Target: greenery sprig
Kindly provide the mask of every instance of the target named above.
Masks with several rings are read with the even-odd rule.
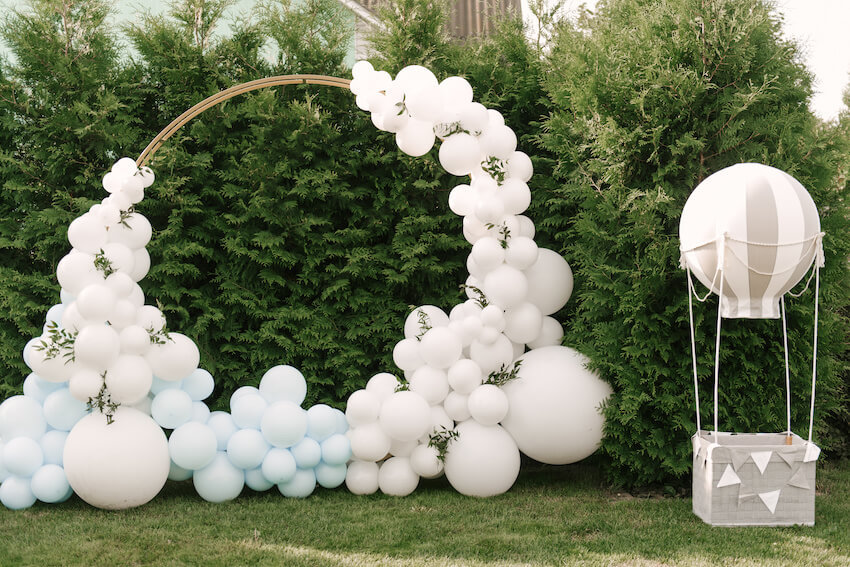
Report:
[[[45,359],[51,359],[61,355],[65,360],[65,364],[75,362],[74,345],[77,333],[67,331],[59,326],[54,320],[47,323],[47,340],[42,340],[34,348],[45,353]]]
[[[434,134],[442,138],[446,138],[455,134],[462,133],[471,134],[468,130],[464,129],[459,121],[434,124]]]
[[[403,378],[399,380],[399,384],[395,388],[394,392],[409,391],[410,389],[410,385],[408,381]]]
[[[169,341],[174,342],[169,333],[167,326],[164,325],[160,330],[156,331],[152,325],[146,329],[149,335],[151,344],[156,345],[164,345]]]
[[[463,294],[468,289],[477,295],[477,297],[471,298],[483,309],[489,305],[489,300],[481,289],[476,286],[472,285],[464,284],[460,284],[459,288]]]
[[[502,223],[499,227],[499,236],[500,234],[499,243],[503,249],[507,249],[509,245],[508,242],[511,236],[511,232],[509,228],[506,223]],[[492,223],[488,223],[485,225],[487,229],[492,229],[496,227],[496,225]]]
[[[490,155],[486,160],[481,162],[482,170],[486,172],[501,186],[504,182],[506,178],[506,161]]]
[[[421,341],[423,336],[432,328],[431,322],[429,317],[425,311],[421,309],[418,309],[418,322],[420,330],[416,337],[416,341]]]
[[[486,384],[491,384],[500,387],[512,380],[517,379],[517,375],[522,363],[521,359],[514,362],[510,370],[509,371],[507,365],[503,364],[499,370],[491,372],[483,383]]]
[[[440,430],[436,431],[429,436],[428,446],[437,449],[438,453],[437,457],[441,462],[445,462],[445,459],[450,443],[458,438],[459,435],[456,429],[448,429],[442,426]]]
[[[114,423],[114,414],[120,406],[120,404],[112,401],[111,396],[106,386],[105,380],[108,373],[104,372],[101,376],[103,380],[102,385],[97,395],[88,399],[87,408],[90,412],[96,409],[107,417],[107,425]]]
[[[107,258],[103,249],[101,249],[95,256],[94,264],[95,268],[102,272],[106,278],[117,271],[112,264],[112,262]]]
[[[135,209],[132,205],[126,210],[121,210],[120,213],[119,224],[120,224],[129,229],[131,227],[127,221],[135,212]]]

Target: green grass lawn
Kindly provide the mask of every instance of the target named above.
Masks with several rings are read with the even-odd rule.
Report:
[[[173,565],[232,566],[242,565],[309,566],[523,565],[650,566],[782,565],[850,566],[850,463],[819,464],[815,527],[782,528],[710,528],[691,513],[691,498],[648,496],[637,497],[606,489],[592,465],[525,468],[509,493],[489,499],[475,499],[456,494],[444,480],[426,483],[405,499],[378,495],[359,497],[342,490],[319,490],[306,500],[286,499],[275,490],[260,494],[248,493],[230,503],[212,504],[200,500],[190,483],[169,483],[157,498],[141,508],[117,512],[94,509],[75,497],[60,506],[40,505],[18,513],[0,507],[0,566],[84,565],[88,566]]]

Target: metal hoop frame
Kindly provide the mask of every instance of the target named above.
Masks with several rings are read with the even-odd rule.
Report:
[[[304,84],[332,86],[349,90],[351,80],[342,78],[321,75],[297,74],[269,77],[248,82],[233,86],[207,98],[193,106],[175,119],[158,134],[148,145],[136,161],[138,168],[146,165],[163,143],[188,122],[206,110],[233,97],[252,91],[268,87]]]

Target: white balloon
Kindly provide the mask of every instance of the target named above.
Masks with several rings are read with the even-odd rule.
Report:
[[[439,150],[439,159],[440,163],[447,172],[453,175],[460,176],[468,175],[472,170],[480,164],[481,158],[480,156],[481,152],[477,139],[471,135],[466,133],[456,133],[446,138]]]
[[[505,209],[504,204],[500,196],[495,195],[480,195],[475,206],[474,213],[476,218],[486,225],[495,225],[505,214]]]
[[[143,399],[150,391],[153,379],[153,373],[147,361],[142,357],[137,355],[121,354],[106,370],[105,382],[113,401],[122,404],[131,405]]]
[[[414,338],[407,338],[398,342],[393,349],[393,360],[398,367],[403,371],[407,372],[415,370],[424,364],[421,354],[420,347],[421,343]]]
[[[150,268],[151,262],[149,254],[145,248],[140,248],[133,251],[134,256],[133,263],[133,268],[129,273],[130,277],[136,282],[141,281],[147,274]]]
[[[530,204],[531,200],[531,193],[527,184],[519,178],[508,178],[502,183],[500,195],[504,206],[505,214],[517,215],[524,212]]]
[[[489,116],[486,107],[479,103],[475,102],[471,102],[464,105],[459,109],[458,116],[461,127],[472,135],[477,136],[487,128],[489,120]]]
[[[492,303],[506,309],[522,303],[529,295],[529,285],[527,277],[523,272],[507,265],[502,265],[489,272],[484,280],[483,291]]]
[[[471,256],[477,265],[485,274],[493,270],[504,263],[505,255],[505,250],[496,238],[485,236],[476,241],[472,247]]]
[[[72,250],[71,252],[61,259],[57,265],[56,272],[57,278],[61,287],[73,296],[76,296],[88,285],[102,282],[104,278],[103,274],[96,269],[94,265],[94,256]]]
[[[488,230],[484,223],[479,220],[473,213],[464,217],[463,222],[463,234],[465,238],[470,244],[474,244],[479,239],[488,235]]]
[[[544,316],[542,322],[541,330],[537,339],[527,343],[529,348],[534,349],[549,346],[555,346],[560,345],[564,335],[563,329],[559,322],[550,316]]]
[[[394,82],[398,84],[408,94],[413,93],[428,87],[437,86],[438,81],[432,72],[428,69],[422,66],[416,65],[409,65],[400,70],[396,76]]]
[[[433,131],[433,127],[431,123],[411,118],[407,122],[403,128],[396,133],[396,142],[400,150],[409,155],[415,157],[419,157],[429,152],[433,146],[435,139],[435,135]]]
[[[507,169],[507,177],[512,178],[519,179],[526,182],[530,179],[533,173],[533,165],[528,155],[520,151],[516,151],[508,158]]]
[[[492,156],[502,160],[506,160],[510,158],[516,150],[517,140],[516,135],[510,127],[503,125],[496,125],[491,123],[485,131],[478,138],[482,153],[487,156]]]
[[[353,428],[350,432],[350,440],[353,457],[358,460],[375,462],[384,458],[389,452],[392,441],[389,436],[385,433],[379,422],[375,422]]]
[[[451,391],[447,396],[444,402],[444,408],[448,416],[456,422],[462,422],[469,419],[471,415],[468,408],[468,395],[460,393],[456,391]]]
[[[345,415],[348,422],[351,427],[355,427],[364,425],[377,421],[379,415],[381,403],[380,399],[372,392],[362,389],[354,392],[347,400]]]
[[[75,333],[80,331],[85,327],[92,324],[92,322],[85,319],[79,311],[76,300],[73,300],[71,303],[67,304],[63,312],[60,326],[66,330],[66,331]]]
[[[468,496],[487,497],[505,493],[514,483],[519,473],[520,465],[520,454],[516,444],[509,433],[499,425],[486,426],[472,420],[457,425],[458,437],[449,444],[445,460],[445,472],[447,480],[459,492]]]
[[[61,350],[57,355],[49,357],[47,349],[43,348],[42,341],[46,344],[50,344],[50,340],[48,336],[43,336],[34,341],[29,341],[25,347],[24,356],[31,370],[35,373],[42,379],[49,382],[63,382],[68,380],[75,371],[78,365],[65,356],[71,350]]]
[[[112,311],[108,316],[109,323],[118,331],[120,331],[127,327],[135,324],[138,308],[127,299],[118,299],[114,304]]]
[[[515,440],[521,451],[533,459],[550,464],[568,464],[586,458],[598,448],[603,434],[604,418],[599,408],[612,393],[610,386],[585,367],[588,361],[583,355],[568,347],[552,346],[532,350],[521,357],[522,364],[518,372],[518,378],[507,383],[503,389],[509,400],[509,411],[502,424]]]
[[[345,482],[348,490],[357,495],[366,495],[375,493],[379,486],[378,482],[379,468],[378,464],[372,461],[362,461],[354,460],[348,466]]]
[[[121,407],[114,411],[113,422],[108,424],[106,416],[99,413],[90,414],[78,422],[68,435],[63,456],[64,467],[70,485],[77,495],[92,506],[107,509],[124,509],[142,505],[151,500],[163,487],[170,471],[170,460],[167,440],[161,428],[148,416],[132,408]]]
[[[388,436],[394,439],[402,441],[410,441],[418,439],[426,432],[431,424],[431,414],[428,402],[420,395],[411,391],[399,391],[390,396],[382,405],[379,417],[379,423]]]
[[[134,267],[135,257],[133,251],[125,245],[120,243],[112,242],[107,244],[103,248],[103,255],[105,259],[111,266],[112,270],[131,274]]]
[[[95,398],[104,384],[104,380],[101,374],[94,370],[89,368],[81,367],[74,372],[70,379],[68,384],[70,393],[79,401],[84,402],[88,402],[90,398]]]
[[[129,325],[121,330],[119,337],[121,347],[121,351],[127,354],[144,355],[150,349],[151,345],[150,336],[145,329],[138,325]]]
[[[451,211],[460,216],[464,216],[473,214],[476,200],[476,195],[468,184],[459,184],[450,191],[448,202]]]
[[[447,374],[449,384],[454,391],[460,394],[468,395],[483,382],[483,375],[480,366],[472,360],[464,358],[459,360],[450,367]]]
[[[498,333],[504,330],[506,323],[505,314],[500,307],[491,304],[483,308],[480,313],[479,317],[483,325],[495,328]]]
[[[376,395],[381,403],[382,403],[394,393],[399,384],[399,382],[394,375],[387,373],[378,373],[369,379],[365,388],[367,391]]]
[[[515,236],[524,236],[533,239],[536,233],[535,226],[532,220],[524,215],[517,215],[516,218],[518,219],[519,223],[518,229]]]
[[[479,423],[483,425],[494,425],[500,422],[506,416],[508,409],[508,399],[502,390],[498,387],[492,384],[482,384],[475,389],[469,396],[468,401],[468,407],[471,417]]]
[[[449,387],[447,377],[445,371],[431,366],[422,366],[413,373],[409,380],[411,392],[412,391],[422,396],[428,404],[432,405],[440,403],[444,400],[449,391]]]
[[[150,349],[145,356],[155,375],[161,379],[168,381],[175,381],[183,379],[193,373],[198,367],[200,360],[200,353],[196,344],[188,337],[182,334],[171,332],[165,343],[152,345]]]
[[[137,314],[136,324],[149,332],[153,334],[159,333],[166,326],[166,319],[162,312],[156,307],[148,305],[144,305],[139,308]]]
[[[140,249],[148,244],[152,235],[152,228],[147,218],[138,213],[131,213],[123,219],[110,227],[108,233],[108,241],[122,244],[133,250]]]
[[[105,285],[111,289],[117,298],[122,299],[127,299],[137,286],[128,274],[121,272],[116,272],[109,275],[105,280]]]
[[[95,215],[87,213],[77,218],[70,223],[68,230],[68,240],[73,247],[81,252],[89,254],[95,254],[107,244],[107,230],[101,219]]]
[[[374,68],[370,62],[365,60],[358,60],[352,67],[352,76],[357,79],[364,78],[364,79],[370,75],[375,72]]]
[[[444,111],[445,105],[443,98],[443,94],[437,86],[427,86],[409,94],[405,101],[406,107],[408,112],[412,118],[423,121],[432,125],[440,119],[440,115]]]
[[[439,327],[448,325],[449,319],[445,312],[436,306],[430,305],[423,305],[415,309],[406,317],[404,325],[404,337],[410,339],[415,339],[425,334],[429,328]]]
[[[105,369],[117,360],[120,350],[120,340],[117,332],[109,326],[101,324],[92,324],[84,327],[78,334],[74,343],[74,353],[77,364],[89,366],[95,369]]]
[[[543,316],[539,308],[534,304],[530,302],[525,302],[514,307],[507,309],[505,313],[506,326],[504,332],[507,337],[513,342],[523,344],[529,343],[537,339],[541,332],[543,321]]]
[[[409,458],[405,457],[392,457],[383,463],[380,468],[378,476],[378,482],[380,490],[385,494],[396,496],[406,496],[412,493],[418,485],[419,481],[419,477],[413,469]]]
[[[509,265],[519,270],[525,270],[534,264],[537,260],[539,253],[539,248],[532,238],[524,236],[512,236],[508,241],[508,246],[505,252],[505,262]]]
[[[419,445],[419,440],[407,441],[401,441],[393,440],[391,444],[389,452],[391,456],[400,457],[409,457],[415,448],[415,447]]]
[[[513,360],[513,348],[510,340],[502,334],[491,344],[485,344],[477,340],[470,345],[470,358],[480,366],[483,374],[488,374],[499,369],[503,366],[507,367]]]
[[[421,337],[420,350],[420,354],[427,365],[435,368],[444,369],[450,366],[460,358],[462,350],[462,346],[460,337],[446,326],[432,327]]]
[[[572,271],[567,262],[557,253],[551,250],[543,248],[539,250],[537,262],[524,272],[527,278],[528,286],[528,299],[539,307],[543,315],[550,315],[561,309],[567,302],[572,294],[573,286],[573,276]]]

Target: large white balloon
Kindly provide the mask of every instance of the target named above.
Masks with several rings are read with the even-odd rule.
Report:
[[[573,286],[573,276],[572,271],[567,262],[557,252],[540,247],[536,263],[524,271],[528,282],[528,299],[539,307],[543,315],[550,315],[556,312],[566,304],[572,294]]]
[[[508,413],[501,424],[513,437],[522,452],[540,462],[559,465],[572,463],[588,457],[598,448],[603,435],[604,417],[599,409],[612,393],[610,386],[586,368],[588,359],[573,349],[561,346],[551,346],[532,350],[521,357],[522,362],[517,378],[508,382],[503,389],[509,401]]]
[[[149,416],[129,407],[120,407],[114,413],[113,422],[108,424],[106,415],[98,413],[91,414],[79,421],[68,435],[63,456],[64,466],[70,485],[80,498],[95,507],[107,509],[124,509],[142,505],[148,502],[162,489],[169,474],[170,460],[167,440],[162,430]]]
[[[467,496],[487,497],[505,493],[514,483],[519,473],[520,465],[520,453],[511,435],[498,425],[486,426],[472,420],[459,424],[456,429],[458,437],[449,444],[445,460],[445,472],[447,480],[459,492]]]

